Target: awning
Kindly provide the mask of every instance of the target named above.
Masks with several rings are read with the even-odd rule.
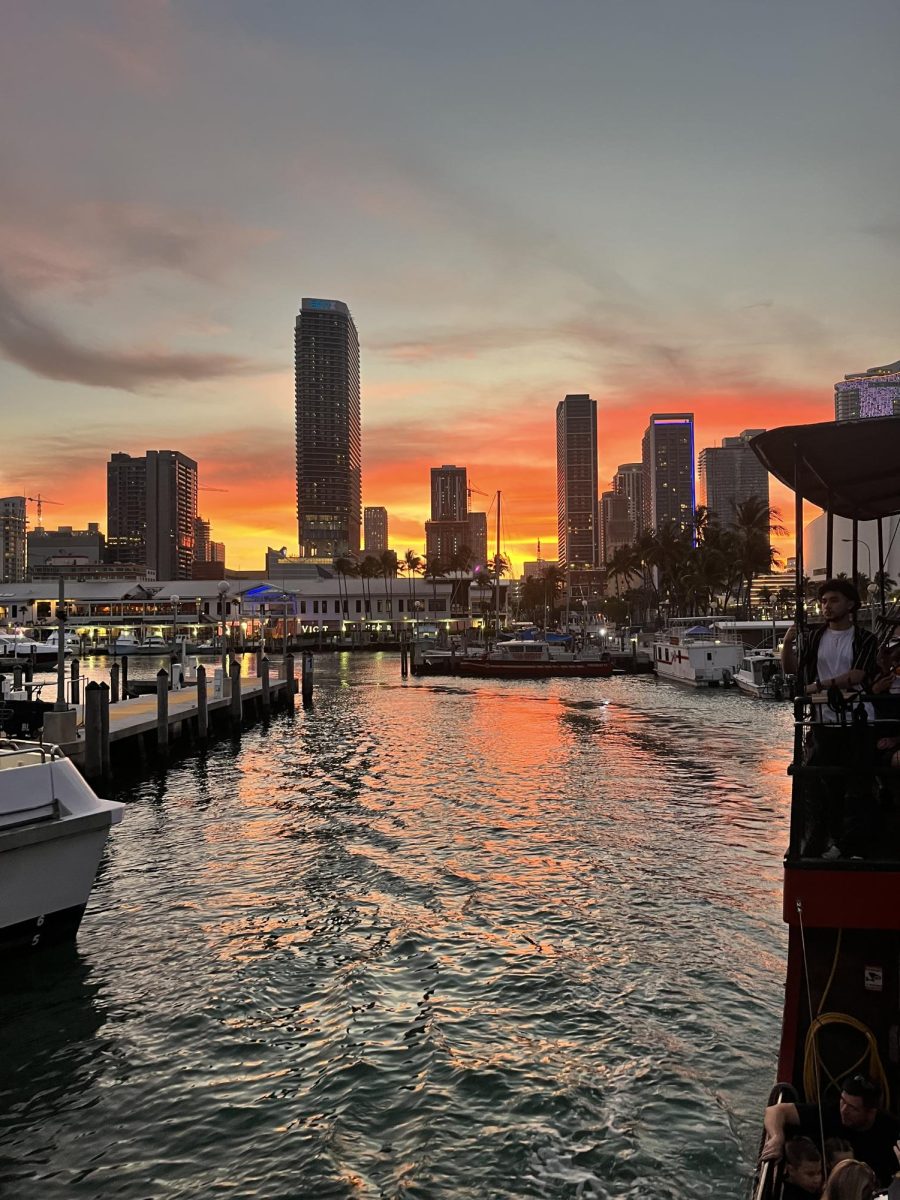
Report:
[[[900,415],[843,422],[832,422],[782,427],[763,432],[752,439],[750,445],[767,470],[793,491],[798,490],[806,500],[847,519],[873,520],[900,512]],[[799,464],[799,479],[794,473]]]

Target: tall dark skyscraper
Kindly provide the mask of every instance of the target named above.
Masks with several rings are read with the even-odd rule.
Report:
[[[749,443],[752,437],[764,431],[758,429],[744,430],[739,436],[724,438],[720,447],[706,448],[699,453],[699,469],[701,491],[707,508],[717,515],[721,524],[726,526],[733,523],[737,505],[755,496],[769,507],[769,482],[768,473],[751,449]]]
[[[107,558],[109,562],[143,564],[161,580],[191,579],[194,556],[195,525],[197,517],[197,463],[180,452],[170,450],[150,451],[140,457],[119,453],[111,454],[107,474],[108,507]]]
[[[388,550],[388,516],[387,509],[382,506],[367,506],[364,510],[364,549],[367,554],[378,555]]]
[[[335,300],[304,298],[295,323],[295,403],[298,519],[300,557],[332,561],[343,554],[359,554],[361,525],[361,437],[359,347],[356,328],[346,303]]]
[[[685,531],[692,531],[695,506],[695,481],[693,413],[664,413],[651,415],[642,443],[644,526],[656,529],[670,521]]]
[[[621,464],[614,475],[612,483],[615,493],[628,497],[632,523],[632,533],[630,541],[635,543],[643,529],[644,514],[643,497],[643,464],[639,462]]]
[[[558,404],[556,424],[557,460],[558,560],[561,569],[566,571],[598,567],[600,546],[598,512],[597,403],[588,395],[568,395]]]
[[[467,472],[465,467],[460,468],[452,465],[431,468],[431,521],[466,521],[468,513]]]

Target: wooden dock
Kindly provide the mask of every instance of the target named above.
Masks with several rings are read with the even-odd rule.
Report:
[[[179,743],[187,745],[213,738],[223,731],[238,732],[242,725],[266,715],[273,708],[293,708],[297,685],[290,656],[290,678],[285,679],[283,673],[267,680],[256,676],[239,676],[240,706],[232,693],[232,679],[225,678],[222,695],[210,688],[202,714],[197,686],[189,683],[181,689],[166,690],[164,710],[157,694],[145,694],[111,703],[103,698],[104,774],[110,769],[113,762],[128,757],[142,761],[154,755],[165,755]],[[62,743],[60,747],[86,774],[97,774],[91,767],[91,752],[88,745],[90,720],[83,705],[79,706],[76,740]]]

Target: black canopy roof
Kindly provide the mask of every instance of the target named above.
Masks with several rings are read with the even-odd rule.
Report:
[[[769,472],[792,490],[799,490],[804,499],[847,519],[870,520],[900,512],[900,415],[843,422],[833,422],[781,427],[766,431],[751,440],[751,447]],[[799,482],[794,472],[799,464]]]

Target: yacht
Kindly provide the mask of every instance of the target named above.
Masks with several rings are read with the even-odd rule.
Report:
[[[481,677],[516,678],[536,678],[560,676],[593,677],[610,677],[613,673],[613,663],[610,655],[592,647],[579,650],[572,647],[570,638],[564,643],[533,640],[512,639],[498,643],[494,649],[479,656],[462,658],[457,665],[460,674]]]
[[[155,635],[150,635],[142,641],[130,633],[121,633],[110,646],[110,651],[117,656],[152,655],[167,655],[171,653],[171,646],[162,637]]]
[[[111,825],[120,822],[125,806],[98,798],[73,764],[57,747],[32,741],[0,739],[0,955],[30,951],[75,937],[85,909]]]
[[[659,677],[698,687],[715,687],[731,685],[744,656],[744,644],[731,635],[718,631],[714,626],[715,618],[672,618],[665,628],[657,634],[653,644],[654,669]]]
[[[782,700],[788,697],[789,693],[778,655],[775,650],[758,650],[745,655],[733,676],[735,685],[744,693],[758,699]]]
[[[48,649],[47,644],[27,637],[19,633],[1,633],[0,638],[0,659],[10,660],[22,662],[31,661],[38,665],[44,666],[55,662],[57,658],[57,653],[55,645]]]
[[[70,632],[65,632],[64,636],[65,656],[78,655],[80,652],[80,639],[77,634]],[[53,630],[43,644],[48,649],[52,649],[55,657],[57,653],[59,644],[59,635],[58,630]]]

